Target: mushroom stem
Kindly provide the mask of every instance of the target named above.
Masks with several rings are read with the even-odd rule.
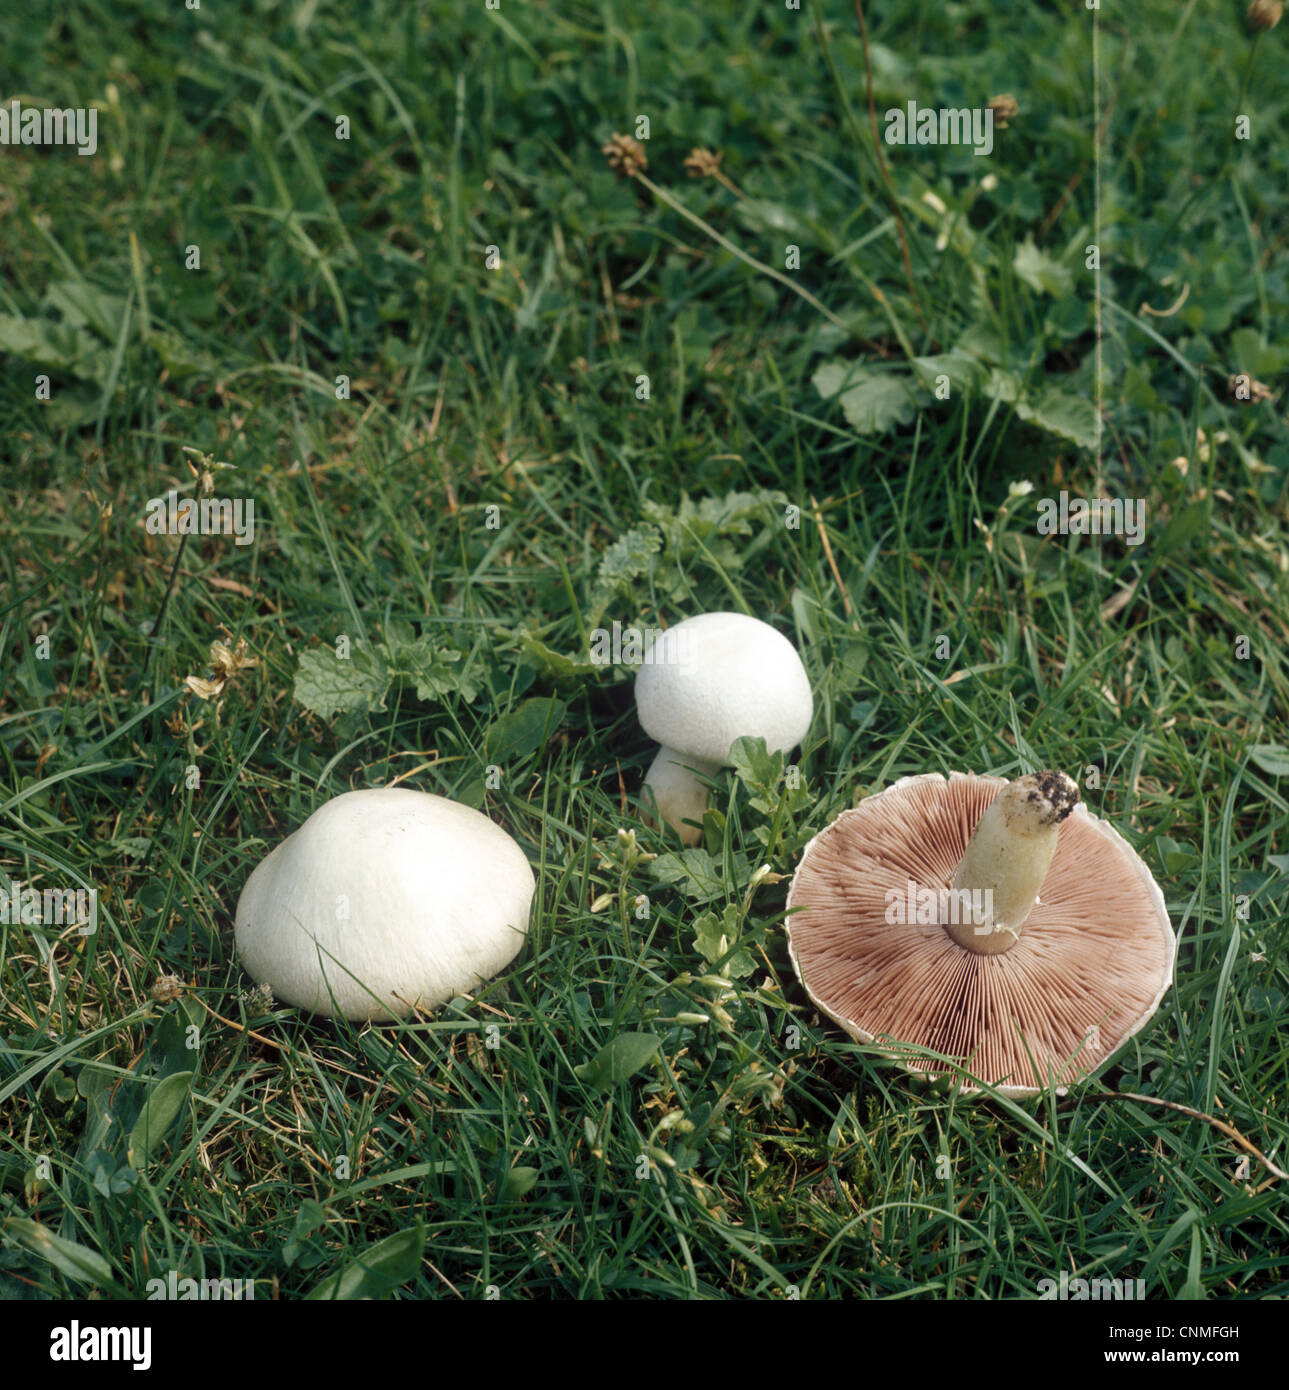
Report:
[[[683,843],[690,847],[697,845],[703,836],[700,826],[684,824],[687,820],[701,822],[708,798],[708,789],[689,769],[713,775],[719,770],[719,765],[661,745],[644,779],[644,788],[651,792],[658,812],[666,824],[676,831]]]
[[[980,954],[993,955],[1007,951],[1019,941],[1020,931],[1035,904],[1055,851],[1060,824],[1079,802],[1078,786],[1062,772],[1046,771],[1017,778],[1006,786],[983,815],[975,829],[955,873],[953,890],[981,894],[986,907],[984,922],[969,919],[945,928],[956,944]]]

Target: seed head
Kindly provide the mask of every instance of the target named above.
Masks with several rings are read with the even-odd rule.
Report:
[[[1245,374],[1233,374],[1228,377],[1228,389],[1232,397],[1243,402],[1254,403],[1270,400],[1274,394],[1267,385]]]
[[[992,97],[987,104],[987,109],[993,112],[995,123],[1001,128],[1006,128],[1009,121],[1015,118],[1019,111],[1019,104],[1011,93],[1003,93]]]
[[[213,669],[210,679],[193,676],[185,677],[185,685],[203,700],[211,700],[219,697],[228,683],[239,675],[241,671],[258,665],[258,659],[247,655],[248,647],[245,639],[239,639],[235,648],[231,650],[227,645],[217,640],[212,642],[210,650],[210,664]]]
[[[648,161],[642,144],[632,137],[614,133],[601,149],[607,157],[610,168],[628,177],[634,177],[637,172],[647,167]]]
[[[723,152],[704,149],[696,146],[684,161],[684,166],[689,172],[691,177],[711,177],[716,175],[723,158]]]

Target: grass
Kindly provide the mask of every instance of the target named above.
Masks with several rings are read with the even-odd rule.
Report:
[[[10,1298],[140,1295],[155,1276],[255,1278],[256,1296],[1032,1298],[1044,1277],[1144,1278],[1149,1298],[1284,1296],[1289,1228],[1282,1187],[1211,1123],[1106,1091],[1141,1093],[1223,1120],[1283,1167],[1286,1130],[1286,613],[1286,189],[1282,28],[1251,41],[1236,8],[1150,3],[1099,18],[1100,123],[1094,118],[1091,16],[1081,7],[897,3],[867,14],[875,106],[974,106],[1010,90],[1021,108],[986,160],[961,147],[884,147],[876,159],[857,18],[846,4],[688,6],[557,5],[254,3],[228,13],[79,2],[5,44],[3,97],[99,107],[98,155],[8,146],[0,186],[0,398],[13,503],[0,518],[0,867],[11,882],[98,888],[99,931],[0,925],[0,1286]],[[782,930],[786,876],[807,840],[857,799],[910,772],[1064,767],[1156,872],[1181,939],[1175,981],[1155,1019],[1092,1085],[1030,1104],[929,1092],[815,1016],[790,970]],[[477,805],[518,839],[539,875],[530,942],[515,966],[476,995],[391,1028],[311,1020],[254,992],[231,950],[235,901],[254,863],[329,795],[395,780]],[[701,851],[687,855],[640,821],[635,798],[652,750],[634,718],[630,671],[584,669],[589,629],[729,608],[771,620],[799,646],[817,697],[796,794],[751,762],[720,776]],[[147,500],[194,484],[184,446],[230,463],[215,491],[256,501],[256,542],[149,534]],[[1034,503],[1060,491],[1146,499],[1146,541],[1037,534]],[[599,147],[649,115],[647,183],[610,172]],[[600,1086],[593,1059],[632,1032],[661,1042],[631,1079]],[[329,700],[296,678],[344,635],[355,676]],[[201,697],[215,639],[257,660]],[[721,151],[723,179],[686,175],[693,146]],[[1100,373],[1088,248],[1101,246]],[[738,957],[703,956],[717,920],[737,938]],[[1273,399],[1234,400],[1228,375],[1267,383]]]

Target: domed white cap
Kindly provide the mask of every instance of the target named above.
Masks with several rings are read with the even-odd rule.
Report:
[[[793,645],[770,625],[740,613],[717,612],[691,617],[673,626],[649,647],[636,679],[635,695],[640,723],[654,741],[696,760],[719,766],[727,763],[731,743],[739,737],[763,737],[770,752],[790,749],[804,737],[814,712],[809,678]]]
[[[481,813],[439,796],[403,788],[350,791],[325,803],[257,866],[245,886],[236,912],[236,946],[245,970],[283,1001],[328,1016],[337,1013],[351,1020],[390,1021],[416,1007],[431,1008],[495,975],[518,954],[526,934],[535,879],[525,854],[510,836]]]

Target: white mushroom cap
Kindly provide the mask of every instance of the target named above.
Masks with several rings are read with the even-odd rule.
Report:
[[[763,737],[770,752],[790,749],[806,735],[814,710],[809,678],[793,645],[772,626],[741,613],[717,612],[691,617],[673,626],[648,648],[634,686],[641,727],[657,742],[692,759],[718,766],[727,764],[730,746],[739,737]]]
[[[673,626],[647,648],[635,685],[638,716],[645,731],[662,745],[645,778],[645,794],[652,794],[661,816],[688,846],[697,844],[702,834],[699,825],[707,799],[707,788],[688,769],[710,774],[729,762],[730,745],[740,737],[764,737],[769,752],[788,750],[804,737],[813,715],[813,698],[807,674],[793,645],[770,625],[742,614],[722,612],[694,616]]]
[[[526,934],[535,879],[525,854],[508,834],[479,812],[439,796],[403,788],[350,791],[325,803],[255,868],[244,889],[236,912],[236,946],[245,970],[283,1001],[324,1015],[385,1022],[404,1015],[413,1007],[431,1008],[495,975],[518,954]]]

